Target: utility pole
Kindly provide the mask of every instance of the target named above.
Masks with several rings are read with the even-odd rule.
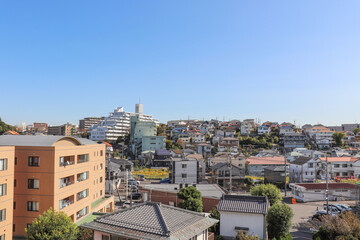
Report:
[[[231,195],[232,191],[232,160],[230,155],[229,154],[229,146],[228,145],[227,150],[228,164],[230,177],[229,175],[229,189],[230,187],[229,192]]]
[[[326,153],[326,204],[327,206],[326,211],[328,215],[329,212],[329,205],[328,190],[328,160],[327,151]]]
[[[125,187],[125,191],[126,195],[125,196],[127,202],[128,198],[128,171],[126,168],[125,175],[125,179],[124,183]],[[120,199],[120,196],[119,197]]]
[[[285,177],[284,190],[285,198],[287,195],[286,191],[287,185],[287,175],[286,177],[287,169],[286,171],[287,166],[286,153],[285,149],[283,149],[284,161],[284,169]]]

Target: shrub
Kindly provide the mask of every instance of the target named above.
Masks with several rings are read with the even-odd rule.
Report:
[[[270,238],[283,239],[289,239],[287,238],[283,238],[288,235],[292,224],[291,222],[293,215],[292,209],[287,205],[281,203],[277,203],[270,207],[269,211],[268,212],[267,219],[268,227],[267,225],[268,233]]]
[[[270,205],[273,205],[282,200],[281,190],[274,185],[272,184],[262,184],[252,188],[250,191],[251,195],[256,196],[267,196],[268,199],[270,203]]]

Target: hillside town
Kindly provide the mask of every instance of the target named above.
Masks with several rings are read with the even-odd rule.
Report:
[[[124,107],[117,107],[107,116],[89,116],[79,120],[78,124],[65,123],[56,127],[42,121],[28,125],[24,123],[14,126],[1,122],[0,131],[0,227],[1,239],[21,239],[27,236],[38,218],[53,211],[64,213],[82,234],[77,239],[245,239],[250,235],[257,239],[309,239],[322,231],[322,216],[336,218],[347,211],[358,215],[360,207],[359,197],[360,155],[360,124],[355,123],[327,126],[320,124],[299,126],[294,123],[270,121],[262,122],[256,119],[237,119],[222,121],[216,119],[202,120],[190,119],[169,121],[163,124],[151,115],[144,114],[143,104],[135,104],[135,112],[126,112]],[[285,229],[277,229],[279,223],[277,218],[287,219]],[[278,216],[287,213],[286,217]]]

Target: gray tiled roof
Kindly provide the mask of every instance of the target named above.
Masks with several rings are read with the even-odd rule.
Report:
[[[0,146],[51,146],[56,142],[64,138],[71,138],[78,142],[82,145],[86,145],[97,144],[97,143],[88,139],[84,138],[80,138],[69,136],[52,136],[30,135],[1,135],[0,138]]]
[[[306,163],[312,159],[312,157],[299,157],[297,158],[293,161],[289,164],[302,165]]]
[[[237,212],[248,213],[267,214],[269,206],[269,203],[266,196],[254,196],[232,195],[223,195],[218,205],[218,210],[220,211]]]
[[[178,208],[158,203],[153,203],[149,202],[100,217],[92,222],[82,225],[83,227],[108,233],[115,236],[127,237],[139,239],[188,239],[200,233],[214,224],[218,221],[207,217],[203,214]]]

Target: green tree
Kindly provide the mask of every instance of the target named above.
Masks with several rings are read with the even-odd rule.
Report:
[[[177,194],[179,198],[183,200],[184,201],[180,202],[179,207],[185,209],[194,211],[198,212],[202,212],[203,210],[203,205],[202,201],[201,192],[196,189],[197,188],[193,186],[189,186],[189,187],[182,188]]]
[[[353,132],[356,136],[360,131],[360,128],[355,128],[354,130],[353,128]]]
[[[216,207],[214,209],[210,211],[210,213],[209,217],[215,219],[220,220],[220,214]],[[220,233],[220,221],[217,223],[209,229],[212,233],[213,231],[215,235],[219,235]]]
[[[248,233],[242,232],[238,232],[238,233],[234,239],[235,240],[260,240],[260,239],[256,234],[255,236],[247,234]]]
[[[268,199],[270,203],[270,205],[273,205],[281,201],[282,199],[281,190],[274,185],[272,184],[262,184],[251,188],[250,192],[252,196],[267,196]]]
[[[69,217],[64,213],[55,211],[50,208],[41,215],[38,216],[26,230],[26,235],[27,239],[32,240],[76,240],[79,236],[79,231],[76,224],[73,223],[70,217]]]
[[[269,209],[267,217],[267,222],[268,226],[267,226],[269,237],[279,239],[283,238],[287,239],[287,235],[289,235],[289,231],[291,227],[293,214],[292,210],[288,205],[280,203],[275,203],[277,204],[272,205]]]
[[[346,135],[342,132],[334,132],[332,136],[335,142],[338,147],[343,146],[343,140],[345,136]]]

